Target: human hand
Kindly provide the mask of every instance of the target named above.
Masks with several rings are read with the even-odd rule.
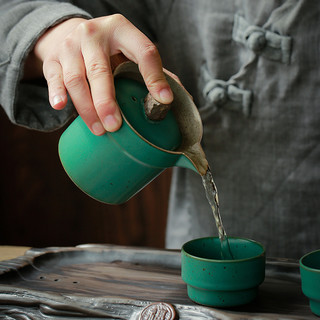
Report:
[[[77,111],[92,132],[97,135],[103,134],[107,131],[117,131],[121,126],[122,120],[119,108],[116,102],[112,71],[116,65],[128,59],[138,64],[141,73],[149,91],[156,100],[165,104],[172,103],[173,95],[163,72],[160,56],[154,44],[141,32],[123,16],[117,14],[109,16],[88,20],[80,18],[75,18],[65,21],[50,29],[39,39],[34,49],[34,55],[43,62],[43,74],[47,81],[49,93],[49,100],[52,107],[58,110],[64,108],[67,102],[67,91],[70,96]]]

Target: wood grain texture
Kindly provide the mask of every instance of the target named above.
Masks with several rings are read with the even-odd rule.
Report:
[[[294,261],[267,260],[266,281],[261,285],[258,298],[252,303],[241,307],[226,309],[218,309],[200,306],[189,300],[186,289],[180,275],[180,253],[176,251],[108,245],[86,245],[78,247],[31,249],[24,256],[0,263],[0,319],[58,319],[79,319],[83,318],[98,319],[138,319],[144,308],[154,302],[172,303],[180,319],[236,319],[241,320],[288,319],[319,319],[310,312],[307,299],[301,293],[298,263]]]

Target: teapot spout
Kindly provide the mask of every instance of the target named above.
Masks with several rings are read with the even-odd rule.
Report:
[[[204,152],[200,144],[201,143],[197,143],[192,146],[187,148],[182,152],[180,157],[179,158],[176,163],[176,166],[185,168],[190,169],[196,172],[202,176],[204,176],[206,173],[208,169],[209,165]]]

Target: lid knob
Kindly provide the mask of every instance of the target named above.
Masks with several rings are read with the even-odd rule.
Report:
[[[159,121],[163,120],[166,116],[171,107],[171,104],[163,104],[154,99],[150,93],[149,91],[144,101],[144,105],[145,113],[149,120],[155,121]]]

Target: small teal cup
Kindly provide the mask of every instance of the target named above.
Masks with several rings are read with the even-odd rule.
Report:
[[[320,249],[315,251],[314,251],[303,256],[299,261],[300,265],[300,269],[302,289],[303,294],[309,299],[310,306],[311,310],[315,315],[320,316]]]
[[[217,307],[230,307],[237,306],[249,303],[255,299],[257,295],[259,285],[264,281],[265,275],[265,249],[260,243],[244,238],[229,238],[230,248],[235,260],[221,260],[221,247],[219,238],[215,237],[209,237],[192,240],[184,244],[181,251],[181,275],[184,282],[186,282],[188,295],[191,300],[202,305]]]

